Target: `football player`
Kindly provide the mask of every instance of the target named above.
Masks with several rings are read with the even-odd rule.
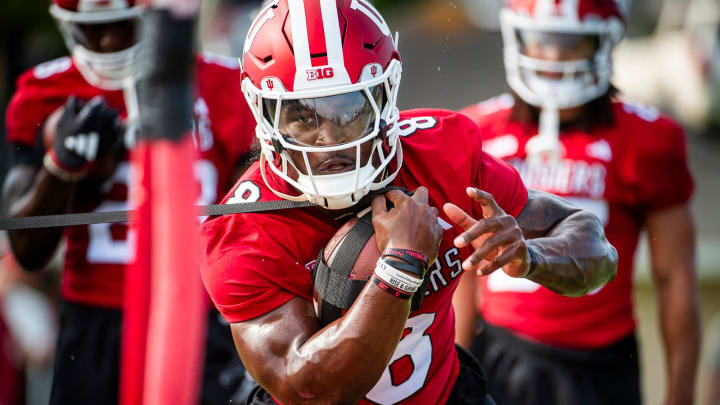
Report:
[[[684,131],[655,109],[621,101],[609,81],[612,70],[611,51],[624,33],[623,15],[615,0],[512,0],[500,12],[507,80],[512,92],[461,110],[480,126],[485,151],[512,164],[519,171],[526,185],[563,197],[597,215],[604,224],[607,237],[619,252],[617,279],[581,298],[568,298],[531,280],[514,279],[499,271],[478,280],[480,300],[468,298],[472,293],[456,296],[458,302],[476,302],[483,319],[474,352],[493,375],[515,376],[490,382],[491,392],[499,402],[511,404],[639,404],[641,400],[633,301],[633,259],[641,229],[647,231],[651,258],[651,275],[657,287],[667,371],[665,404],[692,404],[699,345],[698,302],[694,256],[695,229],[689,203],[694,186],[686,159]],[[474,308],[458,306],[458,340],[469,345],[475,332]]]
[[[260,13],[248,33],[243,60],[243,89],[256,118],[261,150],[260,161],[251,166],[224,200],[227,204],[290,200],[315,202],[316,206],[264,213],[233,214],[208,219],[200,229],[205,239],[199,261],[204,282],[215,304],[231,326],[239,355],[259,385],[249,403],[362,403],[445,404],[487,403],[484,374],[470,354],[456,349],[451,297],[463,272],[500,268],[511,276],[536,280],[564,293],[577,294],[592,290],[615,276],[616,251],[605,239],[600,222],[593,216],[543,192],[527,191],[514,168],[482,152],[477,126],[466,117],[450,111],[427,109],[399,112],[396,103],[401,76],[401,60],[387,23],[367,0],[321,1],[273,0]],[[313,308],[313,260],[347,217],[370,206],[378,249],[385,254],[347,313],[323,328]],[[410,299],[422,283],[428,276],[427,293],[418,310],[411,311]],[[411,197],[400,191],[376,192],[388,184],[415,191]]]
[[[7,134],[13,150],[13,163],[5,183],[3,195],[4,212],[13,217],[128,209],[128,185],[134,169],[124,143],[127,111],[122,89],[133,83],[131,74],[141,41],[136,35],[143,9],[133,0],[54,0],[50,11],[57,21],[71,55],[35,67],[22,75],[7,112]],[[51,404],[117,404],[124,271],[133,255],[133,234],[126,224],[95,224],[87,226],[8,231],[13,251],[24,268],[30,270],[43,268],[63,238],[66,246],[62,287],[60,332],[58,341]],[[195,129],[193,137],[198,159],[192,163],[199,191],[198,204],[210,204],[227,191],[236,167],[253,142],[254,121],[246,103],[233,102],[242,98],[238,62],[209,55],[198,55],[196,63]],[[233,346],[226,328],[211,327],[210,334],[225,333],[227,338],[210,336],[209,342],[226,340]],[[215,347],[208,347],[208,355],[226,362],[235,355],[231,352],[218,356]],[[218,401],[227,404],[230,391]],[[209,322],[218,318],[216,312]]]

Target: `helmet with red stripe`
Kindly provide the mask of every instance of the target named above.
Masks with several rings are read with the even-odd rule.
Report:
[[[141,15],[143,7],[137,4],[135,0],[53,0],[50,10],[58,25],[68,48],[71,52],[73,60],[85,79],[92,85],[106,89],[118,89],[122,87],[124,81],[129,79],[132,74],[132,69],[138,54],[140,44],[135,38],[135,27]],[[97,28],[101,28],[113,24],[119,26],[124,24],[122,32],[131,37],[128,42],[128,46],[122,49],[107,51],[93,47],[92,33],[97,32]]]
[[[257,121],[256,133],[261,145],[261,170],[265,178],[266,163],[271,170],[298,190],[297,196],[281,193],[268,184],[277,195],[290,200],[308,200],[330,209],[346,208],[354,204],[371,191],[385,186],[393,179],[403,162],[396,123],[399,116],[396,101],[401,75],[401,65],[395,42],[384,19],[367,0],[273,0],[261,11],[249,30],[242,59],[243,69],[243,90]],[[397,161],[391,172],[388,166],[393,159]]]
[[[504,44],[504,58],[508,83],[518,96],[530,104],[538,107],[559,109],[580,106],[606,93],[612,71],[611,52],[623,35],[624,26],[621,0],[510,0],[499,14]],[[528,55],[526,50],[529,45],[550,46],[565,48],[580,47],[588,43],[592,44],[593,51],[589,57],[577,59],[571,57],[560,60],[548,60]]]

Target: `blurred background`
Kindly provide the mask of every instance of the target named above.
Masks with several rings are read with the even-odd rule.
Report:
[[[615,74],[613,81],[625,98],[656,106],[681,123],[686,128],[689,147],[689,160],[697,185],[693,206],[698,226],[698,262],[703,338],[696,403],[709,405],[712,390],[720,386],[720,215],[718,211],[720,194],[720,0],[634,0],[630,9],[627,35],[614,54]],[[403,79],[399,99],[400,108],[429,107],[458,109],[506,91],[497,18],[501,0],[375,0],[391,28],[400,32],[399,49],[403,58]],[[0,234],[0,391],[18,389],[31,405],[47,403],[56,326],[57,270],[30,276],[22,273],[9,255]],[[0,114],[2,118],[18,74],[34,65],[66,54],[61,38],[48,12],[49,0],[3,0],[0,5]],[[660,404],[664,391],[664,360],[661,349],[655,293],[648,271],[647,248],[641,248],[636,261],[636,315],[638,322],[645,404]],[[256,0],[204,0],[199,42],[203,50],[234,56],[241,54],[245,34],[261,2]],[[0,142],[0,181],[4,179],[8,162],[6,145]],[[24,384],[11,384],[9,377],[24,369]]]

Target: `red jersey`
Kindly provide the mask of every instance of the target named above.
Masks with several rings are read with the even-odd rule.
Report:
[[[203,280],[217,308],[230,323],[246,321],[270,312],[297,296],[312,302],[313,285],[311,279],[312,263],[322,248],[342,224],[319,215],[311,208],[262,213],[226,215],[209,220],[201,228],[205,240],[200,260]],[[481,141],[475,125],[466,117],[453,112],[440,110],[413,110],[401,113],[399,125],[404,158],[403,165],[393,184],[413,190],[422,185],[428,188],[430,205],[441,208],[445,202],[452,202],[476,217],[482,216],[480,206],[471,202],[465,191],[466,186],[472,185],[492,193],[501,207],[511,215],[518,216],[527,201],[527,192],[517,172],[509,165],[481,152]],[[439,220],[445,231],[436,262],[428,271],[429,282],[428,291],[419,309],[410,314],[405,333],[381,378],[361,403],[438,404],[447,401],[460,368],[454,344],[454,316],[451,299],[462,271],[461,261],[468,256],[469,250],[455,248],[453,241],[460,231],[450,225],[446,216],[442,212]],[[231,203],[280,200],[266,185],[260,175],[259,164],[255,163],[240,180],[225,200]],[[268,167],[266,172],[273,188],[281,192],[294,193],[289,185],[274,175]]]
[[[478,306],[487,322],[510,330],[525,337],[555,346],[577,348],[596,348],[609,345],[632,333],[635,327],[632,302],[633,259],[640,231],[648,213],[687,202],[692,194],[693,182],[686,161],[686,148],[683,130],[653,109],[621,102],[612,102],[613,124],[596,128],[589,133],[577,128],[561,130],[560,139],[565,155],[557,162],[536,162],[526,160],[525,146],[529,138],[537,134],[538,126],[519,123],[511,118],[513,99],[509,94],[466,108],[462,111],[477,122],[483,135],[483,148],[489,153],[510,163],[517,168],[528,187],[556,194],[595,214],[604,222],[607,239],[616,247],[619,257],[617,276],[613,281],[583,297],[576,298],[561,296],[527,279],[512,279],[499,270],[480,279],[481,299]]]
[[[240,70],[237,62],[231,59],[210,55],[201,55],[196,60],[196,83],[194,107],[196,129],[192,137],[199,155],[193,166],[199,189],[197,205],[214,203],[227,191],[231,183],[233,171],[240,157],[248,151],[254,138],[255,121],[243,97],[240,87]],[[61,292],[64,299],[91,305],[121,308],[123,300],[124,267],[131,261],[133,236],[126,224],[94,224],[87,226],[70,227],[65,230],[66,250]],[[92,86],[86,82],[69,57],[64,57],[38,66],[26,72],[19,78],[17,90],[8,108],[7,115],[8,141],[32,146],[40,142],[39,131],[48,116],[65,103],[69,96],[74,95],[84,101],[101,94],[111,107],[126,115],[122,91],[107,91]],[[72,212],[86,212],[120,210],[128,210],[128,185],[134,168],[130,161],[122,161],[100,188],[83,181],[79,182],[71,207]]]

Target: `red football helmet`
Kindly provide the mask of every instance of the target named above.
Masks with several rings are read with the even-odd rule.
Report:
[[[113,23],[126,20],[139,20],[143,7],[137,4],[135,0],[54,0],[49,10],[56,20],[68,48],[71,52],[73,60],[85,79],[91,84],[98,87],[111,90],[118,89],[123,86],[123,82],[131,77],[132,69],[139,51],[139,41],[128,48],[115,52],[98,52],[90,50],[83,26],[89,25]]]
[[[504,45],[505,68],[509,85],[523,100],[537,107],[562,109],[581,105],[606,93],[609,87],[609,80],[612,72],[611,51],[622,37],[624,28],[622,4],[617,0],[510,0],[502,10],[500,16]],[[568,48],[587,38],[594,42],[594,55],[587,59],[552,61],[527,56],[523,50],[527,42],[546,44],[551,42],[556,46]],[[561,79],[553,79],[538,73],[549,72],[561,75]]]
[[[242,59],[243,71],[243,90],[257,121],[256,133],[262,149],[260,169],[265,178],[265,159],[272,171],[302,193],[296,197],[273,190],[279,196],[292,200],[309,200],[331,209],[345,208],[354,204],[370,191],[383,187],[394,178],[402,162],[402,153],[395,124],[399,116],[396,101],[401,75],[401,65],[395,42],[385,21],[375,8],[366,0],[274,0],[261,11],[249,30]],[[345,168],[323,172],[312,168],[308,156],[338,151],[351,152],[354,161]],[[331,140],[319,140],[320,127],[323,122],[332,122]],[[386,168],[394,158],[397,162],[395,173],[387,173]],[[371,146],[370,157],[361,159],[361,148],[366,155]],[[299,118],[287,117],[302,111],[305,116]]]

